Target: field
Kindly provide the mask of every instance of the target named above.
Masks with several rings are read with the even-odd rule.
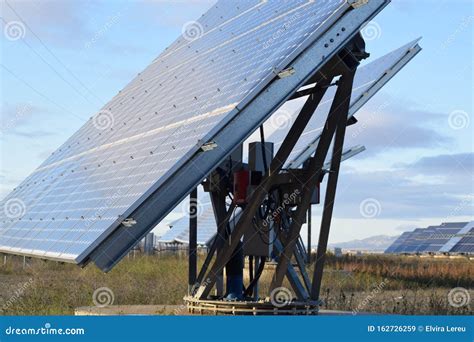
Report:
[[[97,288],[108,287],[113,291],[114,305],[151,304],[182,304],[182,299],[187,289],[187,265],[185,255],[165,254],[151,256],[139,256],[126,258],[108,274],[104,274],[93,265],[81,269],[74,265],[30,259],[23,268],[23,258],[9,256],[4,264],[3,256],[0,262],[0,315],[66,315],[73,314],[76,307],[93,305],[93,293]],[[454,288],[472,289],[474,269],[473,262],[465,258],[455,259],[422,258],[416,257],[394,257],[379,255],[335,257],[329,254],[323,280],[322,291],[323,309],[349,310],[355,314],[362,312],[401,314],[472,314],[469,301],[463,306],[456,305],[466,297],[457,297],[454,304],[448,300],[448,293]],[[261,289],[268,288],[269,275],[263,273]],[[472,297],[473,293],[464,291],[461,295]]]

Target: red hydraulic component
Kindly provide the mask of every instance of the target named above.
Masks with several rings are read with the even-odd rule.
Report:
[[[241,204],[245,204],[247,200],[247,196],[250,178],[249,175],[250,175],[249,171],[245,170],[241,170],[234,173],[234,201],[237,205]]]

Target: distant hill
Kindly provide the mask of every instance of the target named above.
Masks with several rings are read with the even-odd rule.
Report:
[[[378,236],[373,236],[368,238],[357,240],[353,240],[345,242],[328,244],[330,248],[339,247],[346,250],[358,250],[378,252],[382,252],[398,238],[398,236],[376,235]]]

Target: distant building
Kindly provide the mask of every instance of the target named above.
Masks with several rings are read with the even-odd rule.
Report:
[[[338,247],[335,247],[334,249],[334,253],[336,257],[342,257],[343,253],[342,255],[342,248]]]

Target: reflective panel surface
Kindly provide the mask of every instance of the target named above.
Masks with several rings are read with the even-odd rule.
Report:
[[[220,1],[197,21],[183,26],[183,34],[111,100],[0,203],[3,209],[0,213],[0,252],[37,256],[79,263],[124,220],[126,211],[143,203],[145,193],[154,184],[164,181],[170,170],[180,167],[193,151],[205,143],[204,137],[225,124],[236,112],[237,105],[243,105],[257,96],[258,91],[275,78],[274,69],[291,60],[304,48],[313,43],[329,23],[336,21],[348,7],[344,0],[319,1],[297,0],[285,1]]]

